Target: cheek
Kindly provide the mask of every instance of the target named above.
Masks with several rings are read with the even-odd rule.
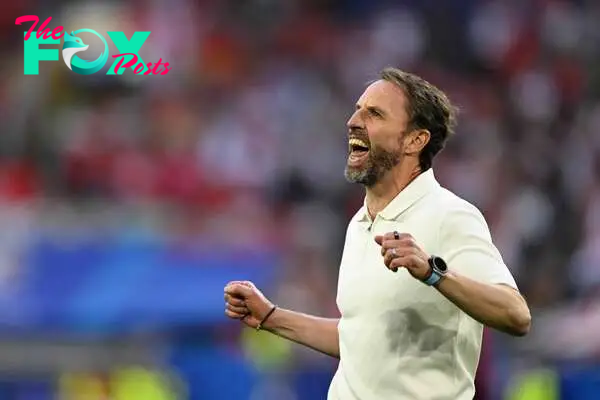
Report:
[[[403,142],[397,133],[387,132],[381,130],[373,133],[370,137],[372,147],[384,149],[388,151],[397,151],[403,147]]]

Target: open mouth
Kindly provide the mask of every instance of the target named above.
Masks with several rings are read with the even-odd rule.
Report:
[[[359,139],[353,138],[349,140],[349,151],[352,153],[356,152],[357,153],[368,152],[369,150],[369,146],[363,141]]]
[[[355,138],[351,138],[348,143],[349,147],[349,165],[353,166],[357,166],[363,163],[367,158],[369,150],[369,145],[365,142],[363,140]]]

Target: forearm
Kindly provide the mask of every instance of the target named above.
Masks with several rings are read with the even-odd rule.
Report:
[[[322,318],[278,308],[263,325],[263,329],[271,332],[279,336],[308,347],[320,352],[339,359],[339,344],[338,325],[339,319]]]
[[[476,320],[486,325],[515,336],[523,336],[528,333],[531,322],[531,317],[527,304],[517,291],[507,286],[484,284],[450,271],[443,280],[437,286],[437,290],[462,310]]]

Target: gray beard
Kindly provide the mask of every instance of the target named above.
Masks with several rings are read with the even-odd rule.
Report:
[[[396,152],[391,152],[381,148],[375,147],[371,147],[366,165],[360,169],[350,168],[347,164],[345,168],[344,175],[348,182],[361,184],[366,187],[372,187],[381,180],[384,175],[394,167],[399,164],[401,157],[400,151]]]

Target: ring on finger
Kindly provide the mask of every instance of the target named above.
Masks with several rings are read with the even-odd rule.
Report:
[[[399,256],[397,254],[396,248],[392,248],[392,251],[391,252],[394,257],[395,257]]]

